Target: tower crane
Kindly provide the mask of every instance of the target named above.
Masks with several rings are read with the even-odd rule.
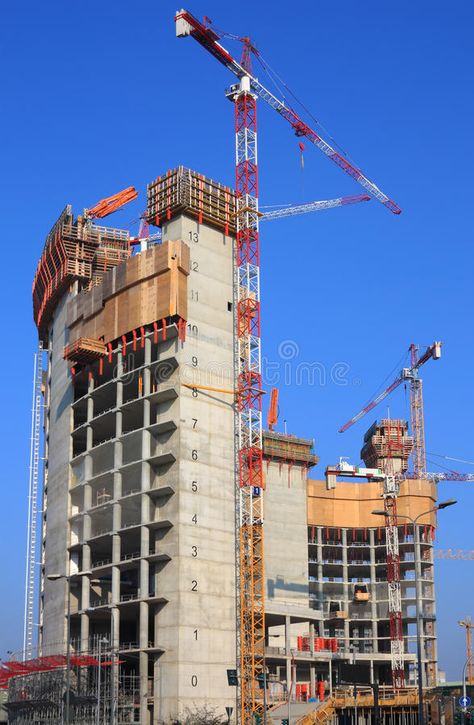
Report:
[[[390,631],[392,662],[392,681],[395,688],[404,687],[403,646],[403,629],[401,599],[400,566],[398,539],[397,501],[399,482],[391,469],[391,438],[389,434],[387,443],[388,449],[386,476],[383,482],[383,493],[386,517],[387,576],[389,599]],[[430,359],[439,359],[441,355],[441,342],[436,341],[418,358],[419,347],[412,343],[409,349],[411,361],[411,366],[402,370],[394,381],[386,389],[341,427],[340,432],[344,432],[378,404],[402,383],[408,380],[410,384],[410,401],[411,425],[414,442],[413,454],[414,474],[417,479],[426,477],[426,459],[424,437],[424,426],[422,392],[422,381],[419,375],[419,368]]]
[[[418,357],[419,346],[411,344],[409,348],[411,359],[411,366],[403,369],[391,384],[381,393],[339,429],[340,434],[344,432],[373,409],[402,383],[409,380],[410,386],[410,405],[411,429],[414,441],[413,456],[413,467],[417,478],[424,478],[426,474],[426,459],[424,435],[424,423],[422,389],[422,380],[419,375],[419,369],[430,359],[438,360],[441,356],[441,342],[437,341],[427,348],[422,355]]]
[[[234,103],[236,144],[236,246],[235,257],[236,279],[236,347],[234,355],[237,412],[236,425],[238,438],[237,517],[239,524],[237,567],[239,571],[237,646],[240,675],[240,721],[242,725],[249,725],[262,716],[264,707],[258,692],[257,679],[265,665],[264,560],[263,541],[263,504],[262,391],[260,320],[260,264],[257,139],[257,98],[261,98],[291,125],[297,136],[305,137],[394,214],[400,214],[400,208],[357,168],[307,125],[290,107],[267,90],[252,74],[251,55],[259,55],[248,37],[240,38],[219,32],[210,26],[207,18],[201,22],[184,9],[175,15],[177,37],[191,36],[222,64],[236,76],[239,81],[225,94]],[[240,63],[218,42],[224,35],[243,42],[243,51]]]

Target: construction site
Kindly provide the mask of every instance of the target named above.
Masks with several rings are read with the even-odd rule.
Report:
[[[438,511],[457,502],[438,500],[438,483],[451,475],[426,471],[421,369],[442,357],[442,342],[436,341],[424,350],[407,340],[409,363],[380,395],[344,425],[341,432],[354,425],[402,383],[410,388],[410,420],[383,417],[360,428],[362,468],[345,459],[321,462],[313,440],[280,429],[277,389],[265,389],[262,378],[259,225],[281,217],[375,200],[396,216],[400,207],[255,78],[250,62],[255,49],[246,37],[240,62],[220,44],[225,35],[183,10],[176,13],[176,36],[193,38],[206,52],[223,65],[233,74],[235,84],[226,92],[235,109],[236,179],[234,189],[182,165],[150,180],[139,233],[102,225],[102,220],[138,197],[133,186],[78,214],[68,204],[46,236],[33,283],[33,312],[40,345],[35,353],[23,653],[0,665],[0,686],[8,692],[6,707],[10,723],[48,723],[169,725],[225,722],[242,725],[304,725],[330,723],[361,725],[421,725],[437,721],[430,709],[430,694],[439,686],[434,545]],[[363,194],[262,212],[258,211],[257,100],[272,107],[309,146],[313,145],[363,188]]]

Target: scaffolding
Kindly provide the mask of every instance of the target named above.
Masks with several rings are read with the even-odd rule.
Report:
[[[414,438],[408,434],[408,425],[406,421],[399,419],[382,419],[371,426],[364,436],[364,443],[361,453],[361,458],[369,468],[384,468],[386,461],[390,458],[394,464],[400,462],[394,467],[397,472],[399,466],[401,471],[406,471],[408,467],[408,460],[414,448]]]
[[[45,345],[48,337],[48,328],[54,310],[59,299],[74,281],[79,280],[82,289],[95,285],[101,281],[106,271],[118,265],[130,256],[129,231],[96,225],[82,215],[74,219],[71,206],[67,205],[48,234],[33,282],[33,297],[34,319],[38,329],[40,338]]]
[[[38,492],[40,452],[42,398],[43,374],[43,348],[41,340],[34,356],[33,390],[32,401],[31,432],[28,503],[27,541],[26,550],[24,616],[23,648],[26,658],[32,657],[34,633],[34,622],[35,598],[38,510]]]
[[[118,725],[140,722],[140,693],[139,676],[125,660],[119,660],[108,644],[102,645],[95,637],[94,650],[88,654],[70,654],[69,694],[69,722],[79,725],[95,725],[106,722]],[[18,725],[28,725],[32,724],[53,725],[64,720],[67,682],[66,673],[67,657],[62,654],[25,660],[11,660],[0,665],[0,689],[8,689],[8,700],[5,706],[9,714],[9,722]]]

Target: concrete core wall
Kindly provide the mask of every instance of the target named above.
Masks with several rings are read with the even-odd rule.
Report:
[[[281,465],[277,462],[268,461],[265,465],[266,471],[264,540],[265,560],[266,595],[268,602],[275,601],[308,605],[308,555],[307,532],[307,471],[302,465],[294,465],[291,469],[286,465]]]
[[[47,382],[47,407],[45,411],[45,435],[46,459],[43,516],[42,587],[40,609],[40,620],[42,624],[41,641],[44,655],[64,650],[66,637],[66,585],[64,580],[48,581],[46,576],[50,574],[66,574],[68,562],[67,547],[69,543],[68,526],[68,500],[71,418],[71,405],[73,401],[73,390],[68,364],[63,359],[64,347],[67,343],[66,312],[68,295],[65,295],[56,308],[50,329],[49,340]]]

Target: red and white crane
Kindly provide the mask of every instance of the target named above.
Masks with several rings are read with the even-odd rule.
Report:
[[[243,42],[243,52],[240,64],[218,41],[225,35],[210,28],[208,18],[202,23],[184,9],[175,15],[177,37],[191,36],[239,79],[226,94],[235,106],[236,160],[236,250],[235,254],[236,336],[237,341],[234,358],[237,393],[238,471],[238,496],[239,550],[237,560],[239,571],[239,625],[237,629],[240,672],[240,707],[239,720],[242,725],[251,725],[264,711],[257,684],[257,676],[264,671],[265,651],[263,516],[262,391],[260,320],[260,262],[258,185],[257,130],[257,98],[261,98],[291,124],[297,136],[305,137],[391,211],[398,215],[401,209],[360,171],[307,125],[290,107],[267,90],[251,73],[251,53],[258,54],[249,38],[232,37]]]
[[[418,357],[419,346],[411,344],[409,348],[411,359],[411,366],[402,369],[397,377],[389,386],[339,429],[340,433],[344,432],[373,409],[402,383],[409,381],[410,385],[410,406],[411,430],[414,441],[413,456],[413,469],[417,478],[424,478],[426,474],[426,459],[424,433],[424,422],[422,388],[422,380],[419,375],[419,369],[430,359],[438,360],[441,356],[442,342],[436,341],[428,347],[422,355]]]
[[[383,482],[383,493],[386,516],[386,527],[387,573],[390,625],[392,680],[394,688],[404,687],[403,632],[398,535],[397,500],[399,486],[399,477],[394,475],[391,462],[390,447],[392,442],[390,433],[387,440],[388,453]],[[403,382],[410,381],[410,396],[411,428],[414,441],[413,456],[414,478],[426,478],[426,463],[422,390],[422,381],[419,375],[419,368],[430,359],[440,359],[442,342],[435,342],[418,358],[419,347],[414,344],[410,345],[411,367],[403,368],[397,377],[386,389],[341,427],[340,432],[344,432],[376,406]]]

